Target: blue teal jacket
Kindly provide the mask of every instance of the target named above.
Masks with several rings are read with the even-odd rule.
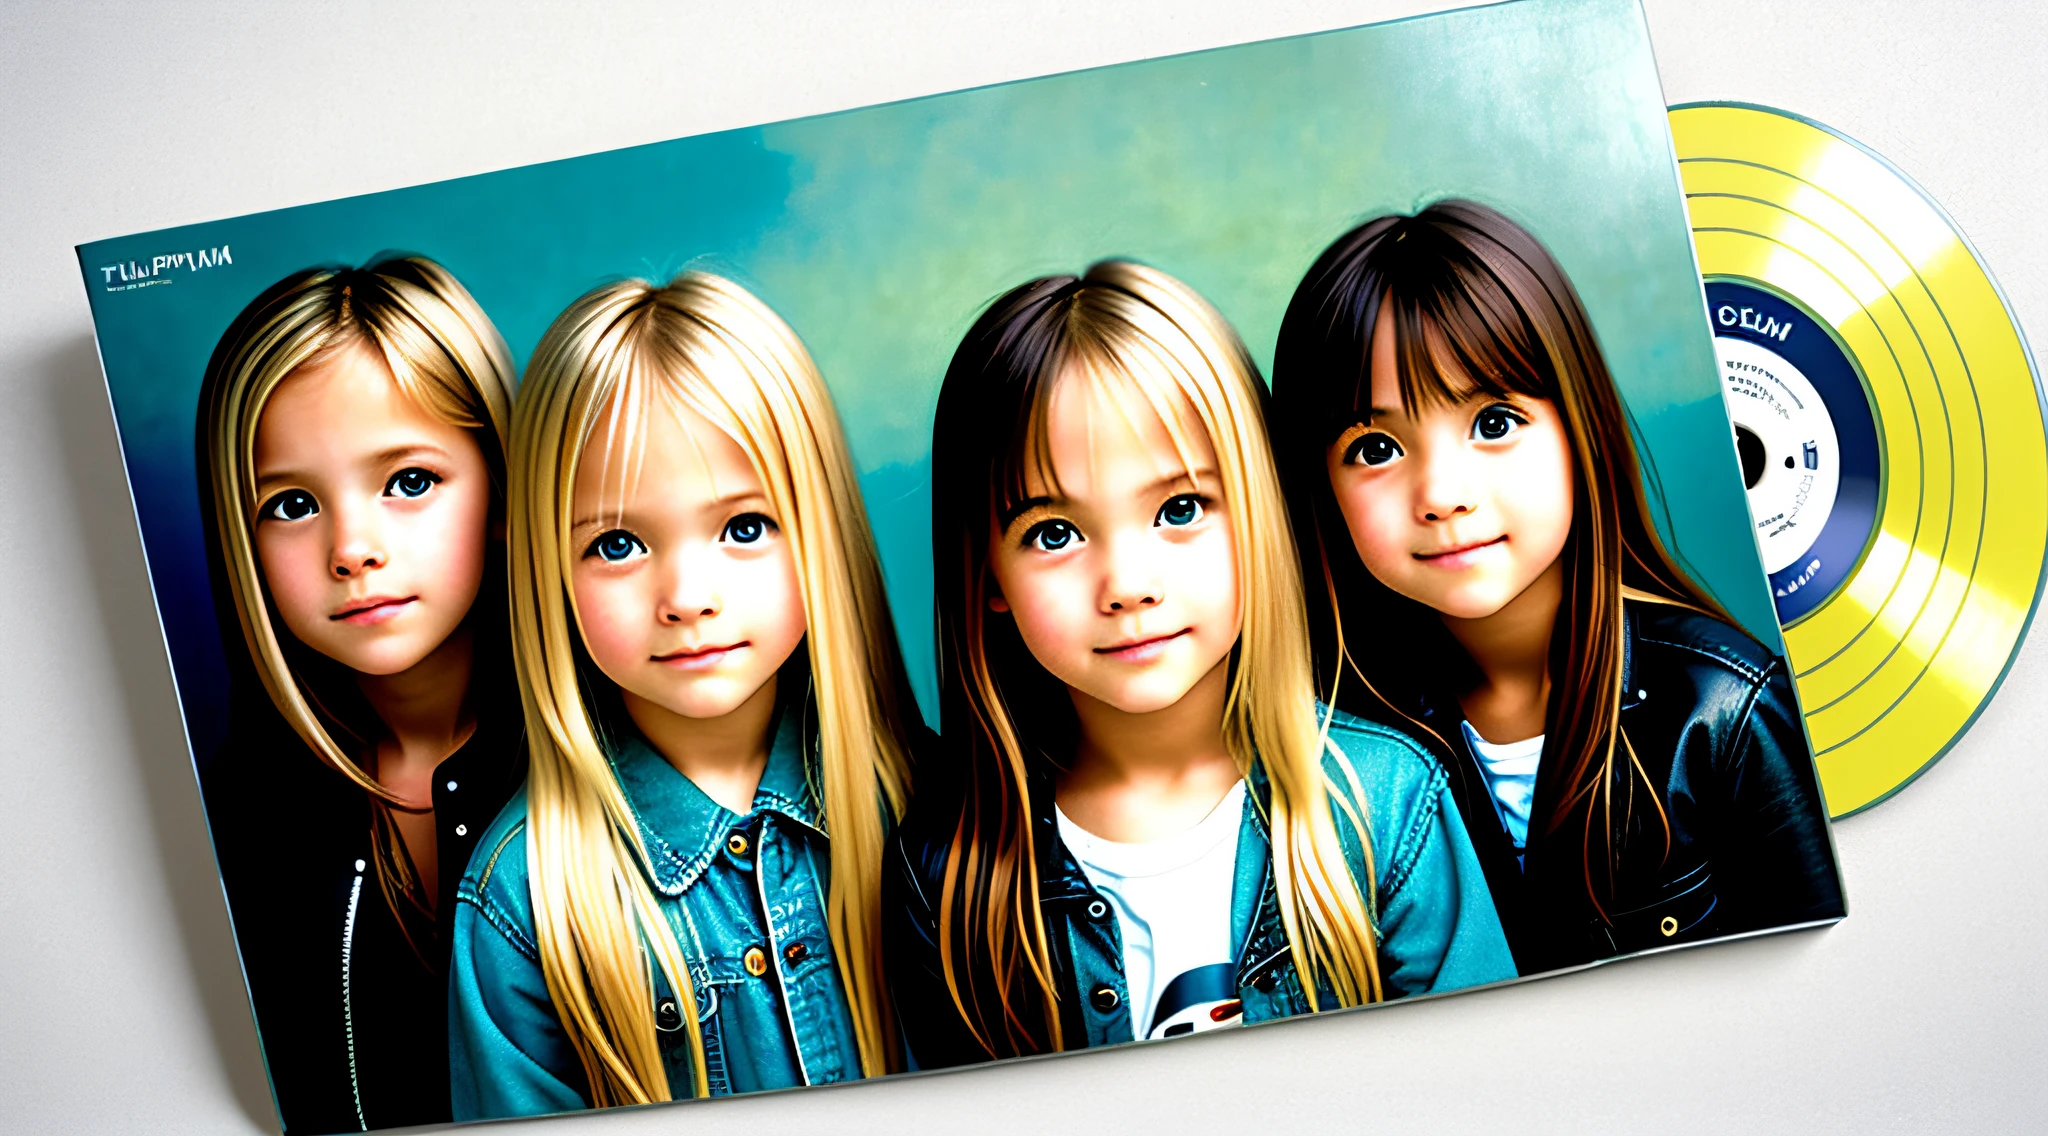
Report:
[[[1517,977],[1514,961],[1442,768],[1407,735],[1338,711],[1329,736],[1349,759],[1362,787],[1375,871],[1375,909],[1384,995],[1389,999],[1454,990]],[[921,1069],[990,1059],[957,1010],[944,978],[937,930],[938,904],[956,813],[913,809],[884,864],[885,963],[905,1040]],[[1120,935],[1113,906],[1093,886],[1058,834],[1050,781],[1041,781],[1032,792],[1041,907],[1056,970],[1063,1035],[1072,1049],[1133,1041]],[[1248,781],[1256,807],[1246,808],[1239,836],[1232,907],[1236,989],[1248,1024],[1306,1013],[1311,1009],[1284,930],[1270,859],[1267,781],[1256,764]],[[1365,878],[1364,849],[1343,811],[1332,806],[1353,879]],[[1338,1003],[1327,983],[1318,982],[1318,1005],[1328,1009]],[[1325,764],[1337,785],[1346,784],[1332,757]]]
[[[652,862],[646,875],[692,970],[712,1096],[860,1078],[854,1031],[825,919],[830,851],[797,713],[783,713],[750,814],[742,818],[717,804],[669,764],[636,731],[624,730],[611,746],[611,762]],[[459,884],[449,993],[450,1055],[453,1113],[456,1120],[544,1114],[591,1107],[585,1074],[550,1000],[538,955],[529,889],[526,793],[521,790],[486,833]],[[653,1006],[673,1096],[687,1096],[693,1077],[679,1005],[656,968]]]

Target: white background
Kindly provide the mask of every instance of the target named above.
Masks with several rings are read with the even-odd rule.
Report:
[[[620,0],[549,12],[409,3],[92,5],[0,1],[0,727],[0,1131],[257,1132],[275,1125],[158,632],[72,246],[79,242],[974,85],[1377,20],[1429,8],[1427,0],[1276,3],[1170,0],[1123,4],[673,4]],[[1836,928],[1673,954],[1479,994],[1145,1048],[853,1087],[545,1122],[549,1134],[735,1128],[751,1132],[1106,1131],[1967,1131],[2039,1129],[2048,1118],[2048,1005],[2039,964],[2048,916],[2041,866],[2048,844],[2048,647],[2037,632],[1984,716],[1948,757],[1899,797],[1836,828],[1853,914]],[[1652,0],[1648,15],[1669,102],[1727,98],[1791,108],[1861,139],[1919,180],[1973,239],[2038,343],[2047,342],[2048,6]]]

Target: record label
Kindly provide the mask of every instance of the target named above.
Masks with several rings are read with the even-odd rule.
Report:
[[[1852,363],[1824,326],[1793,304],[1755,286],[1733,281],[1710,281],[1706,288],[1723,383],[1765,571],[1769,575],[1780,624],[1791,625],[1832,596],[1849,578],[1875,532],[1879,500],[1881,462],[1876,427],[1868,397]]]

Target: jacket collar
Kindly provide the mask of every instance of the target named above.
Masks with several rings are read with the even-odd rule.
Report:
[[[1453,745],[1462,746],[1462,734],[1456,727],[1463,716],[1456,693],[1439,683],[1422,685],[1415,693],[1414,712]],[[1621,690],[1620,709],[1632,709],[1639,701],[1636,695],[1637,640],[1639,635],[1639,609],[1642,601],[1625,601],[1623,605],[1620,678]]]
[[[774,737],[749,818],[739,817],[713,800],[663,758],[637,729],[628,726],[614,736],[608,760],[634,816],[639,835],[648,855],[651,883],[665,895],[676,896],[696,881],[722,849],[732,830],[746,824],[753,814],[773,812],[821,833],[825,831],[822,809],[815,795],[800,715],[785,711],[779,715]]]
[[[527,766],[523,718],[518,712],[515,696],[513,713],[479,713],[472,736],[436,766],[433,784],[449,781],[474,785],[478,791],[490,787],[501,802],[524,780]],[[474,794],[464,799],[476,800]]]
[[[1027,789],[1033,812],[1035,854],[1038,861],[1040,902],[1046,904],[1085,900],[1096,895],[1077,860],[1060,837],[1056,817],[1056,786],[1051,776],[1034,776],[1028,784]]]
[[[1247,778],[1247,799],[1238,844],[1231,909],[1231,940],[1237,947],[1238,985],[1242,985],[1277,952],[1287,950],[1287,940],[1279,916],[1276,891],[1270,869],[1271,847],[1267,816],[1270,805],[1270,787],[1261,763],[1254,762]]]

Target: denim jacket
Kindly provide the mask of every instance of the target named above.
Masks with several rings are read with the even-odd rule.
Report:
[[[828,931],[829,847],[798,714],[783,713],[750,813],[743,818],[718,805],[665,761],[637,731],[621,730],[609,757],[651,860],[647,877],[691,968],[712,1096],[847,1080],[862,1076],[853,1027]],[[528,881],[527,798],[522,790],[487,832],[460,883],[449,996],[450,1060],[454,1116],[459,1120],[549,1113],[591,1107],[585,1073],[553,1009],[538,956]],[[678,1002],[655,968],[654,1010],[673,1096],[689,1096],[692,1066]]]
[[[1515,965],[1441,767],[1406,735],[1341,712],[1335,712],[1329,736],[1350,760],[1363,790],[1376,874],[1376,916],[1381,974],[1386,998],[1437,993],[1513,978]],[[955,1009],[942,972],[936,910],[952,833],[952,817],[918,816],[915,809],[887,857],[883,897],[888,976],[907,1044],[920,1067],[931,1068],[988,1059]],[[1134,1040],[1122,944],[1114,908],[1092,885],[1057,833],[1051,783],[1041,781],[1032,790],[1041,907],[1057,973],[1063,1033],[1070,1047],[1109,1045]],[[1311,1010],[1283,925],[1270,859],[1267,780],[1256,763],[1248,780],[1252,798],[1240,826],[1231,912],[1237,988],[1246,1024],[1279,1019]],[[1332,809],[1353,878],[1365,877],[1364,849],[1341,809]],[[1327,983],[1318,983],[1318,1005],[1326,1009],[1338,1003]],[[1326,754],[1332,779],[1346,783]]]

